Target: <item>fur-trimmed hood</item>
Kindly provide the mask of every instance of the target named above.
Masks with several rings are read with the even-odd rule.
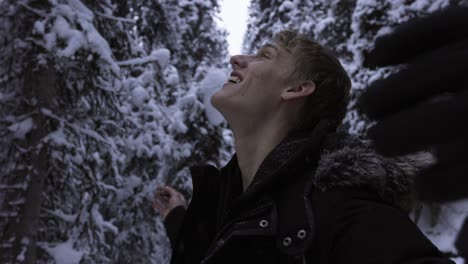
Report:
[[[413,196],[413,178],[421,169],[429,165],[432,161],[431,156],[422,154],[397,158],[387,158],[376,153],[370,145],[345,132],[330,132],[330,125],[326,122],[320,122],[312,132],[303,132],[291,133],[277,146],[268,155],[260,166],[252,182],[245,191],[240,199],[242,203],[255,200],[267,189],[280,189],[297,179],[296,175],[313,172],[312,183],[319,192],[341,187],[364,188],[376,192],[385,201],[396,205],[406,210],[410,210],[413,206],[415,200]],[[223,169],[240,172],[237,163],[237,158],[235,154],[232,159]]]
[[[347,133],[342,132],[330,134],[326,137],[323,144],[323,150],[319,160],[314,179],[314,185],[318,190],[323,191],[338,187],[362,187],[369,188],[376,192],[387,202],[393,203],[406,210],[410,210],[414,203],[413,186],[413,181],[414,177],[422,168],[426,167],[432,163],[433,159],[432,155],[424,153],[396,158],[383,157],[375,152],[370,145]]]

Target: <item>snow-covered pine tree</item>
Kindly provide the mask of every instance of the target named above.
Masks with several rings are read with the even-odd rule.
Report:
[[[144,8],[143,1],[82,1],[78,0],[22,1],[7,1],[0,2],[1,63],[0,68],[0,129],[2,136],[0,140],[0,226],[2,233],[0,260],[4,263],[47,263],[52,259],[57,263],[117,263],[135,262],[148,263],[165,263],[169,254],[161,222],[156,220],[149,200],[156,183],[176,184],[181,188],[188,180],[182,169],[199,162],[206,161],[218,162],[222,129],[213,125],[219,123],[219,117],[209,119],[212,113],[205,114],[207,94],[224,78],[223,74],[210,68],[227,65],[224,56],[227,52],[224,32],[216,28],[212,18],[217,11],[216,1],[147,1],[146,5],[160,5],[160,9]],[[147,22],[167,17],[158,28]],[[153,31],[160,33],[153,35],[146,33]],[[140,12],[140,6],[148,13]],[[154,16],[153,10],[161,12]]]
[[[354,1],[342,0],[294,0],[290,1],[268,0],[251,1],[248,26],[244,41],[244,52],[255,52],[258,47],[270,39],[275,32],[287,28],[293,28],[309,36],[330,49],[338,56],[351,77],[353,83],[349,111],[343,123],[352,134],[364,135],[369,123],[355,111],[355,102],[361,91],[374,81],[383,77],[394,71],[394,67],[372,70],[362,67],[365,52],[370,50],[377,37],[390,31],[397,25],[412,18],[433,12],[449,5],[458,5],[464,2],[456,0],[401,0],[391,1],[377,0],[373,1],[361,0]],[[467,214],[466,206],[449,206],[442,207],[433,206],[426,210],[438,211],[439,213],[424,214],[420,226],[441,249],[447,251],[452,251],[454,246],[446,241],[452,241],[457,231],[454,227],[461,226],[462,215]],[[445,216],[446,221],[441,221],[439,226],[433,226],[437,221],[427,219],[435,215]]]
[[[53,258],[57,263],[64,257],[74,262],[93,259],[98,262],[106,260],[107,250],[103,241],[108,233],[117,233],[117,228],[103,218],[99,210],[102,201],[110,191],[101,184],[102,175],[116,176],[118,154],[115,144],[108,138],[119,130],[120,113],[117,109],[115,89],[117,85],[120,72],[107,42],[99,32],[99,26],[111,28],[107,23],[122,23],[118,21],[109,21],[106,14],[112,13],[111,1],[103,1],[84,3],[77,0],[62,1],[3,1],[0,5],[1,18],[0,31],[2,38],[0,75],[2,80],[0,130],[2,134],[1,143],[1,161],[0,179],[2,186],[1,208],[2,248],[0,257],[3,263],[41,263]],[[114,26],[113,32],[125,29]]]
[[[218,163],[223,129],[209,120],[205,113],[206,105],[204,101],[206,86],[220,85],[219,78],[210,83],[202,82],[219,71],[211,72],[213,67],[226,66],[226,48],[225,33],[216,27],[212,18],[217,11],[217,3],[210,1],[158,1],[142,0],[129,3],[130,16],[138,19],[132,32],[139,48],[133,48],[138,58],[118,62],[125,76],[119,93],[120,109],[128,120],[124,127],[126,134],[120,145],[125,157],[121,171],[127,176],[124,180],[124,191],[117,194],[113,210],[116,220],[115,225],[121,228],[116,240],[117,246],[112,249],[115,261],[124,263],[139,259],[143,262],[149,262],[164,263],[168,257],[168,246],[160,220],[156,231],[148,219],[155,218],[149,200],[156,185],[168,184],[184,191],[190,196],[191,190],[187,168],[193,165],[208,162]],[[222,76],[222,83],[227,78]]]
[[[124,86],[135,95],[139,94],[144,98],[148,98],[148,106],[157,105],[172,105],[173,107],[161,112],[154,121],[167,125],[157,126],[164,127],[167,131],[159,132],[150,127],[151,123],[145,121],[141,124],[149,127],[141,130],[148,134],[144,137],[156,139],[158,142],[147,142],[152,153],[159,156],[160,166],[169,169],[169,173],[162,173],[170,178],[165,182],[169,183],[176,178],[174,174],[182,168],[204,161],[218,162],[218,154],[221,143],[221,129],[208,121],[204,113],[205,105],[206,84],[203,80],[213,75],[214,68],[227,68],[227,52],[226,33],[217,27],[213,18],[219,10],[216,1],[175,1],[171,0],[163,1],[145,0],[137,1],[133,7],[133,15],[139,18],[137,24],[138,38],[143,42],[143,51],[150,56],[158,56],[162,59],[164,53],[167,57],[156,64],[148,65],[124,82]],[[144,107],[142,103],[134,102],[134,112],[150,113],[146,110],[135,108],[135,104]],[[155,74],[159,74],[156,78],[158,83],[149,83],[145,81]],[[160,142],[158,134],[166,134],[167,139]],[[175,141],[181,149],[173,148]]]

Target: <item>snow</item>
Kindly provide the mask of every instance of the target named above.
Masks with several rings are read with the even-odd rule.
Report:
[[[68,124],[69,127],[73,129],[78,133],[79,133],[84,136],[86,136],[94,140],[103,144],[108,144],[113,142],[105,139],[107,138],[105,138],[94,130],[86,128],[81,127],[74,124]]]
[[[193,150],[193,146],[190,144],[187,143],[183,144],[181,148],[182,150],[181,152],[184,157],[190,157],[190,154],[191,156]]]
[[[33,32],[39,34],[44,34],[45,30],[45,28],[44,21],[36,21],[34,25],[34,27]]]
[[[45,44],[46,45],[44,45],[47,50],[53,50],[56,44],[57,40],[57,36],[54,32],[50,32],[46,34],[45,34],[43,38],[44,38]]]
[[[65,221],[66,222],[71,223],[75,222],[77,218],[77,214],[66,214],[60,210],[58,209],[55,210],[43,209],[46,212],[50,213],[50,214],[59,218]]]
[[[82,165],[84,161],[83,156],[78,153],[74,154],[76,155],[71,155],[70,160],[71,161],[74,163],[78,165]]]
[[[15,99],[15,92],[5,93],[0,92],[0,102],[1,104],[13,99],[14,97]],[[2,81],[0,76],[0,78],[0,84]]]
[[[428,9],[429,12],[434,12],[441,9],[446,7],[449,6],[449,1],[445,0],[434,0],[436,1],[431,1],[432,3],[430,7]]]
[[[456,249],[454,245],[457,235],[466,217],[468,217],[468,199],[458,201],[441,205],[441,212],[436,224],[434,225],[429,221],[430,217],[430,212],[427,208],[423,208],[420,219],[417,224],[423,232],[439,249],[445,252],[452,252],[456,253]],[[464,263],[462,262],[457,262],[458,263]]]
[[[166,67],[164,71],[164,79],[167,84],[173,86],[179,84],[179,74],[177,70],[178,69],[171,65],[170,65]]]
[[[79,49],[83,49],[91,51],[99,56],[99,58],[104,61],[112,72],[117,75],[120,73],[120,69],[112,56],[112,52],[107,42],[99,33],[93,24],[94,14],[78,0],[68,0],[68,5],[64,4],[59,4],[54,7],[52,13],[55,17],[53,24],[50,32],[45,33],[44,26],[45,21],[40,21],[36,22],[34,29],[36,33],[44,35],[44,46],[47,50],[52,51],[57,50],[57,55],[65,57],[73,57]],[[64,48],[58,47],[57,42],[58,39],[64,40],[66,44]]]
[[[76,250],[73,248],[73,244],[71,240],[68,240],[68,241],[61,243],[56,244],[52,246],[45,244],[41,245],[42,248],[54,259],[55,263],[56,264],[79,264],[83,256],[84,252]]]
[[[94,204],[91,211],[92,218],[93,216],[94,223],[99,229],[102,233],[104,230],[104,228],[110,231],[115,234],[118,234],[119,231],[117,227],[110,222],[109,221],[105,221],[102,215],[99,211],[99,206],[98,204]]]
[[[197,99],[195,94],[191,93],[187,93],[185,96],[181,97],[180,98],[177,102],[177,107],[179,108],[183,108],[184,106],[193,104]]]
[[[64,146],[69,148],[73,148],[73,145],[66,139],[67,137],[62,129],[59,129],[49,134],[41,141],[46,142],[47,142],[53,146],[57,147],[60,146]]]
[[[25,256],[24,256],[27,250],[29,242],[29,239],[25,237],[24,236],[21,240],[21,244],[22,246],[21,251],[16,258],[17,261],[22,262],[25,260]]]
[[[170,58],[170,52],[168,49],[164,48],[159,48],[161,49],[154,50],[151,54],[162,68],[164,68],[168,65]]]
[[[127,23],[135,24],[137,19],[131,19],[119,17],[114,17],[116,16],[109,15],[95,11],[95,15],[96,14],[103,17],[114,20]]]
[[[224,119],[220,112],[213,107],[211,103],[211,97],[217,90],[222,88],[223,84],[225,84],[228,78],[227,74],[225,71],[217,69],[211,69],[204,78],[199,85],[203,95],[203,101],[205,108],[205,113],[210,123],[214,126],[219,125]]]
[[[430,2],[427,0],[417,0],[411,4],[410,7],[413,10],[420,10],[424,8],[427,8],[429,6]]]
[[[64,17],[58,16],[55,21],[53,28],[58,36],[66,40],[68,45],[57,53],[61,56],[70,57],[74,55],[80,48],[86,44],[85,38],[83,34],[79,31],[75,29],[72,29],[70,25]]]
[[[332,16],[330,16],[326,18],[319,21],[316,25],[314,31],[314,35],[316,36],[323,32],[329,24],[335,23],[335,18]]]
[[[170,129],[177,133],[182,133],[182,134],[187,132],[188,128],[185,123],[184,121],[185,115],[185,113],[179,110],[174,113],[172,119],[173,117],[172,123],[170,127]]]
[[[144,103],[149,97],[148,93],[145,88],[144,88],[140,86],[136,86],[132,91],[131,97],[131,101],[134,107],[141,107]]]
[[[155,71],[151,70],[147,71],[146,70],[143,74],[142,73],[138,79],[139,81],[139,85],[145,87],[148,91],[152,90],[152,86],[150,84],[154,82],[154,79]]]
[[[34,122],[32,118],[30,117],[29,117],[17,123],[13,124],[8,127],[8,130],[14,133],[14,138],[20,139],[24,139],[27,134],[32,130],[34,126]]]
[[[148,147],[146,142],[145,141],[144,135],[141,134],[136,137],[129,136],[126,141],[126,145],[128,149],[134,152],[138,156],[136,157],[141,157],[145,156],[148,157],[152,153]]]
[[[88,33],[86,34],[88,42],[89,48],[94,52],[98,54],[100,58],[107,62],[111,69],[113,73],[117,75],[121,72],[119,67],[114,60],[112,56],[112,53],[108,44],[106,40],[92,27]]]
[[[169,62],[170,58],[170,52],[168,49],[162,48],[164,49],[159,49],[152,52],[151,55],[143,58],[138,58],[117,62],[117,65],[122,66],[132,66],[145,64],[151,62],[156,62],[163,68],[167,66]]]
[[[291,10],[295,8],[294,2],[293,4],[291,1],[283,1],[279,8],[278,9],[279,12],[282,12]]]

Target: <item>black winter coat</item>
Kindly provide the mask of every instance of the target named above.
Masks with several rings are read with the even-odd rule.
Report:
[[[285,263],[380,263],[454,263],[444,257],[409,218],[402,208],[407,204],[411,177],[417,168],[411,163],[400,163],[380,157],[364,146],[359,140],[343,133],[328,134],[327,123],[321,122],[311,134],[290,134],[266,157],[248,188],[243,192],[240,172],[235,155],[227,165],[219,171],[213,166],[191,168],[193,184],[193,196],[187,211],[180,207],[176,208],[166,217],[165,225],[173,247],[172,264],[201,263],[240,264]]]

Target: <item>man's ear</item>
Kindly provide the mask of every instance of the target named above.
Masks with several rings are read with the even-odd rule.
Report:
[[[281,96],[283,100],[290,100],[299,99],[308,96],[313,93],[315,92],[316,86],[314,82],[312,81],[304,81],[302,82],[297,83],[294,85],[289,87],[282,92]]]

